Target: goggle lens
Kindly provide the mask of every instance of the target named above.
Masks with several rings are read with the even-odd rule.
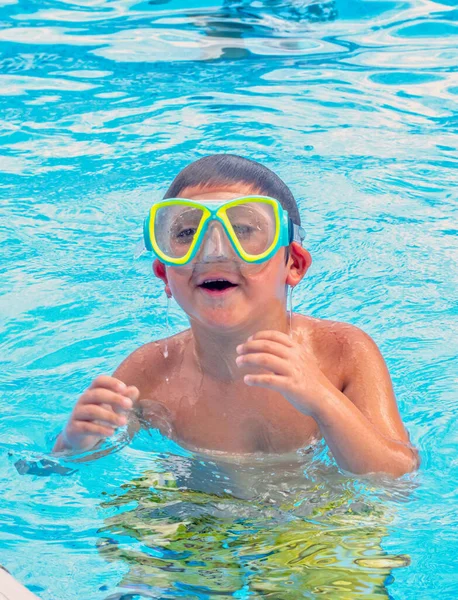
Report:
[[[253,256],[259,256],[268,250],[274,241],[276,230],[276,222],[273,205],[260,203],[245,203],[226,208],[226,214],[235,237],[246,254]]]
[[[204,211],[196,207],[185,206],[181,205],[170,205],[158,208],[155,215],[154,227],[156,242],[161,252],[165,255],[173,259],[179,259],[185,256],[191,248],[204,216]]]

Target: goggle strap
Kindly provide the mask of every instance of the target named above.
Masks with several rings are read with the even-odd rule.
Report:
[[[289,219],[290,239],[290,243],[293,241],[298,242],[296,243],[302,244],[302,242],[305,237],[305,229],[300,226],[294,223],[293,223],[291,219]]]

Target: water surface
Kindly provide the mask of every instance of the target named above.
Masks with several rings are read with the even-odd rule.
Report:
[[[307,2],[303,0],[216,1],[50,0],[46,2],[4,0],[0,2],[0,229],[3,250],[1,264],[1,431],[0,476],[2,483],[0,530],[1,561],[18,579],[45,600],[91,600],[151,598],[213,598],[219,592],[237,598],[335,598],[454,599],[458,596],[456,491],[458,480],[456,408],[456,248],[458,11],[453,0]],[[49,463],[52,444],[78,396],[97,374],[111,372],[135,347],[165,334],[166,298],[146,259],[132,260],[146,210],[186,163],[213,152],[234,152],[265,163],[288,183],[298,200],[314,265],[294,296],[295,310],[317,317],[352,322],[374,337],[388,363],[404,422],[422,455],[420,473],[391,483],[383,478],[353,478],[339,471],[323,445],[296,456],[239,463],[193,455],[154,432],[142,432],[129,447],[118,439],[119,451],[85,463]],[[183,313],[172,303],[169,319],[172,333],[187,326]]]

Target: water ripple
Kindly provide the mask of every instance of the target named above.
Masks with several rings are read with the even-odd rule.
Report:
[[[456,486],[458,479],[456,412],[456,266],[458,14],[454,0],[315,1],[307,0],[200,0],[199,5],[181,0],[66,0],[59,2],[0,0],[0,238],[5,249],[0,265],[1,381],[2,385],[0,473],[4,500],[0,521],[3,563],[45,600],[137,597],[206,597],[221,590],[236,596],[293,598],[335,594],[340,598],[385,598],[456,597],[456,570],[451,559],[457,543]],[[423,459],[420,473],[395,482],[378,478],[351,478],[340,472],[323,444],[280,466],[262,461],[239,465],[192,455],[156,432],[141,432],[130,446],[92,460],[69,463],[48,454],[77,397],[97,373],[109,372],[137,345],[165,335],[166,303],[148,259],[132,260],[145,212],[153,200],[161,196],[178,170],[190,161],[216,151],[240,153],[263,162],[284,177],[298,199],[314,263],[294,298],[296,309],[314,316],[353,322],[375,337],[389,365],[402,416]],[[169,313],[171,331],[179,331],[188,321],[173,303]]]

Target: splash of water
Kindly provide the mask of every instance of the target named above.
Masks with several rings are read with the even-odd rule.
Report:
[[[135,245],[134,250],[133,256],[134,260],[136,260],[142,256],[142,255],[147,253],[147,249],[145,248],[144,241],[142,240]]]

